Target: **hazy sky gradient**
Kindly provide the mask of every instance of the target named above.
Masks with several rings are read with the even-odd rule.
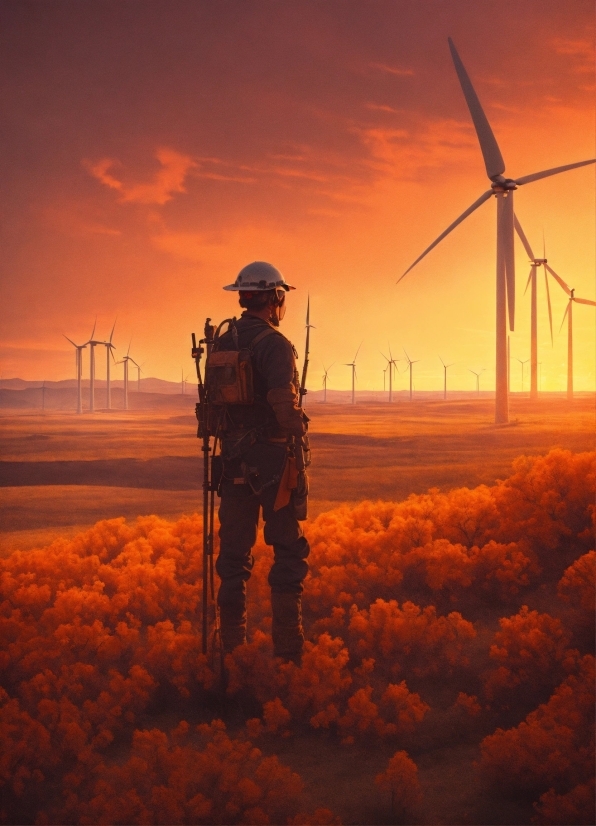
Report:
[[[107,336],[117,315],[115,344],[146,364],[147,374],[177,380],[182,365],[190,372],[190,332],[199,332],[207,314],[218,320],[236,311],[233,296],[220,290],[244,264],[258,257],[275,263],[296,286],[284,328],[302,350],[306,293],[311,292],[313,388],[320,385],[323,364],[334,362],[328,386],[348,388],[351,371],[345,366],[364,339],[358,362],[359,387],[382,388],[383,349],[421,359],[415,368],[417,389],[441,387],[442,371],[438,356],[456,364],[449,370],[453,388],[475,389],[473,371],[485,368],[481,388],[494,385],[495,203],[487,203],[396,286],[395,281],[422,250],[488,187],[483,162],[446,43],[452,36],[491,122],[512,177],[594,156],[594,6],[587,0],[510,0],[270,1],[18,2],[12,0],[1,5],[2,115],[2,316],[0,374],[31,379],[74,377],[74,353],[61,334],[84,342],[97,314],[99,336]],[[594,167],[588,167],[521,188],[515,208],[535,251],[542,252],[544,230],[548,262],[583,297],[594,298]],[[566,335],[558,332],[567,299],[557,285],[551,283],[556,347],[549,342],[543,280],[539,285],[540,354],[544,389],[565,389]],[[578,305],[574,311],[576,388],[594,388],[594,312]],[[511,355],[529,358],[529,294],[522,296],[530,266],[519,244],[517,326]],[[519,390],[515,361],[512,387]]]

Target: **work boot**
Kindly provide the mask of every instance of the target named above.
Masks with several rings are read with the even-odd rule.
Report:
[[[304,641],[304,636],[302,624],[301,603],[301,594],[271,591],[272,615],[272,635],[274,650],[274,656],[278,656],[287,661],[291,661],[299,665],[301,658]]]
[[[244,594],[240,594],[236,599],[223,602],[218,601],[219,607],[220,628],[222,648],[224,653],[229,653],[234,650],[237,646],[246,644],[246,623],[247,619],[246,608],[246,602]]]

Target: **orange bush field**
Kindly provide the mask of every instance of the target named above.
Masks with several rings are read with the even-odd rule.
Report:
[[[226,657],[225,702],[216,658],[201,654],[202,520],[197,515],[170,522],[151,515],[128,525],[123,519],[100,522],[87,531],[36,550],[14,552],[0,562],[0,627],[4,645],[0,656],[1,818],[3,823],[338,823],[338,817],[326,805],[304,805],[305,781],[275,754],[289,737],[336,743],[338,761],[346,760],[350,750],[373,744],[391,757],[377,779],[381,809],[391,797],[395,817],[424,819],[419,765],[427,749],[448,747],[455,733],[478,751],[478,787],[521,802],[538,823],[592,823],[593,667],[588,629],[593,608],[595,455],[554,450],[544,457],[519,458],[510,477],[493,486],[414,495],[402,502],[366,502],[325,512],[306,526],[312,548],[304,598],[307,640],[301,666],[272,659],[267,575],[272,556],[260,536],[249,591],[249,643]],[[169,709],[167,721],[157,715],[164,702]]]

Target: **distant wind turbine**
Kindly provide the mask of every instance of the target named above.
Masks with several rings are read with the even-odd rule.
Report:
[[[485,371],[485,367],[481,371],[477,372],[470,369],[470,373],[471,371],[476,377],[476,391],[478,396],[479,396],[480,390],[480,375]]]
[[[412,368],[413,364],[418,362],[419,360],[412,361],[409,357],[404,347],[404,351],[408,363],[409,377],[409,398],[411,402],[413,399],[413,379]]]
[[[524,391],[524,365],[530,361],[530,359],[522,360],[518,358],[515,359],[521,364],[522,378],[522,394]]]
[[[381,353],[387,362],[387,366],[389,373],[389,403],[393,402],[393,372],[397,369],[396,364],[399,359],[395,359],[392,355],[391,348],[388,343],[388,347],[390,356],[388,357]]]
[[[187,374],[185,378],[183,369],[181,369],[181,379],[182,395],[184,395],[185,394],[186,386],[189,375]]]
[[[95,385],[95,346],[107,344],[106,342],[94,339],[94,337],[96,322],[95,322],[91,337],[87,343],[90,348],[90,404],[89,408],[90,412],[94,412],[95,408],[95,399],[94,395]]]
[[[123,384],[124,386],[124,409],[128,411],[128,382],[129,384],[128,365],[129,361],[132,361],[132,357],[129,356],[132,340],[131,338],[126,356],[120,361],[116,364],[124,364],[123,368],[124,380]]]
[[[145,362],[141,365],[138,365],[134,359],[130,358],[131,363],[137,368],[137,392],[139,392],[140,394],[141,386],[140,387],[141,378],[142,366],[143,366]],[[188,377],[187,375],[186,380]]]
[[[514,179],[504,177],[505,164],[496,140],[470,79],[450,37],[448,41],[455,68],[475,129],[483,156],[487,175],[491,183],[490,187],[443,232],[414,262],[400,278],[398,282],[448,234],[493,195],[497,200],[496,323],[496,380],[495,423],[508,423],[507,320],[508,315],[510,329],[514,330],[515,296],[514,244],[514,217],[513,194],[518,187],[553,175],[596,162],[595,158],[541,171]]]
[[[530,260],[531,268],[526,287],[531,286],[531,340],[530,371],[530,398],[535,400],[538,395],[538,373],[537,314],[537,268],[543,265],[549,317],[551,345],[553,341],[552,312],[548,279],[548,272],[561,284],[561,280],[548,264],[545,252],[545,246],[543,237],[543,258],[536,258],[516,214],[514,220],[516,230]]]
[[[116,324],[115,320],[108,342],[104,342],[106,349],[106,406],[109,411],[111,408],[111,393],[110,374],[111,358],[115,363],[115,358],[112,351],[117,348],[112,343],[112,339]]]
[[[568,400],[573,400],[573,332],[572,323],[573,303],[582,304],[590,306],[596,306],[596,301],[585,299],[575,297],[575,290],[569,287],[559,279],[568,293],[569,299],[562,321],[560,329],[562,329],[566,316],[568,320],[568,361],[567,384],[567,394]]]
[[[448,399],[447,398],[447,369],[455,363],[445,364],[440,356],[439,357],[439,358],[443,366],[444,372],[444,400]]]
[[[82,350],[87,347],[87,343],[82,345],[78,345],[65,335],[64,336],[75,348],[75,362],[77,385],[77,414],[82,414]]]
[[[356,359],[359,351],[363,342],[361,342],[358,348],[354,357],[353,362],[344,364],[344,366],[350,366],[352,370],[352,404],[355,404],[355,390],[356,368]]]
[[[331,364],[329,368],[324,367],[324,373],[322,381],[323,383],[324,395],[323,402],[326,403],[327,401],[327,388],[328,374],[330,370],[334,363]]]

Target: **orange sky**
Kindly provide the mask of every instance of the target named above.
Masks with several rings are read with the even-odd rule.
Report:
[[[97,335],[106,337],[117,315],[115,342],[121,355],[132,337],[131,353],[148,374],[177,381],[182,366],[191,374],[190,332],[199,332],[207,314],[218,320],[235,311],[234,296],[221,290],[251,259],[271,260],[299,290],[291,294],[284,330],[302,350],[306,294],[310,292],[313,324],[310,386],[319,388],[323,364],[332,364],[329,387],[349,388],[351,371],[345,366],[363,340],[358,360],[359,388],[382,388],[383,349],[420,360],[414,369],[416,389],[440,388],[443,374],[438,355],[450,363],[450,387],[474,389],[472,370],[484,369],[481,388],[494,386],[495,203],[486,203],[396,286],[395,280],[438,234],[488,187],[483,162],[446,43],[452,36],[480,97],[512,177],[594,156],[594,3],[553,0],[394,0],[384,1],[167,0],[33,3],[14,0],[2,6],[2,173],[2,297],[0,375],[30,379],[74,378],[74,353],[61,334],[83,342],[98,315]],[[535,252],[541,252],[543,230],[550,265],[583,297],[594,298],[594,166],[522,187],[516,195],[516,210]],[[539,284],[539,342],[543,389],[565,389],[567,336],[558,332],[567,299],[557,285],[551,284],[556,344],[550,348],[543,280]],[[594,389],[596,343],[592,308],[575,305],[575,388]],[[517,324],[511,345],[513,358],[529,359],[529,295],[522,296],[529,267],[519,244]],[[511,389],[521,389],[521,367],[514,361]],[[406,374],[397,377],[397,388],[406,387]]]

